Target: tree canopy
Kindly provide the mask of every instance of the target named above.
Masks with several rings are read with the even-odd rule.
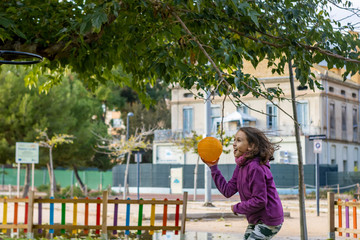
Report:
[[[146,85],[161,81],[167,84],[180,84],[183,88],[211,89],[221,94],[231,92],[236,87],[244,95],[251,93],[255,96],[263,96],[269,98],[281,95],[281,90],[277,89],[269,93],[262,89],[257,79],[247,73],[243,66],[243,61],[250,61],[255,68],[261,60],[267,60],[272,71],[281,74],[289,60],[293,61],[297,79],[313,88],[318,84],[311,74],[310,68],[317,63],[326,61],[329,68],[345,68],[344,77],[359,71],[358,49],[360,41],[354,33],[351,25],[342,26],[339,22],[329,19],[329,4],[351,7],[350,1],[332,0],[214,0],[210,1],[198,0],[144,0],[140,1],[128,0],[109,0],[105,1],[91,0],[58,1],[9,0],[0,2],[0,40],[2,49],[26,51],[39,54],[47,59],[44,62],[33,66],[33,72],[27,80],[29,84],[35,84],[37,76],[50,73],[54,77],[41,87],[44,90],[60,82],[62,78],[56,77],[65,67],[77,72],[88,87],[94,89],[100,84],[110,80],[120,84],[124,84],[139,92],[142,99],[146,96]],[[133,78],[128,78],[119,71],[119,67]],[[233,95],[239,98],[239,91]]]
[[[0,76],[0,163],[10,163],[14,160],[15,142],[34,142],[39,134],[36,130],[43,130],[47,128],[47,132],[50,138],[58,134],[70,134],[74,136],[74,143],[62,145],[53,153],[56,160],[55,166],[70,167],[75,164],[78,166],[84,166],[86,161],[94,155],[94,149],[97,139],[93,132],[100,134],[107,134],[107,129],[104,123],[92,117],[102,115],[101,102],[95,98],[83,87],[82,83],[71,75],[63,80],[62,85],[54,87],[48,94],[40,94],[37,88],[28,89],[24,84],[24,76],[28,73],[23,68],[6,66],[2,68]],[[42,165],[48,163],[48,152],[41,148],[40,163]],[[42,78],[39,82],[40,84],[47,80]]]

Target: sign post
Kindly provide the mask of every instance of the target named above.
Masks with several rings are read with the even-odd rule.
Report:
[[[140,162],[142,162],[142,154],[139,152],[138,151],[135,155],[135,160],[137,163],[137,198],[139,201],[140,197],[140,193],[139,195],[140,191]]]
[[[317,212],[317,216],[321,215],[320,214],[319,208],[320,204],[319,201],[320,195],[319,191],[320,187],[320,177],[319,164],[320,154],[322,151],[322,139],[326,139],[326,135],[310,135],[309,138],[310,141],[313,141],[313,148],[315,155],[316,153],[315,166],[315,176],[316,194]]]
[[[315,169],[316,170],[315,174],[316,180],[315,178],[316,188],[316,193],[317,211],[317,216],[319,216],[320,215],[319,210],[319,204],[320,192],[319,194],[320,183],[319,185],[320,179],[319,162],[319,156],[322,150],[322,140],[316,139],[314,141],[314,153],[316,154],[316,158]]]
[[[34,190],[34,172],[35,168],[34,165],[35,163],[39,163],[39,144],[37,143],[25,142],[16,142],[16,152],[15,161],[18,165],[17,180],[17,197],[19,197],[20,193],[19,191],[20,187],[20,164],[23,163],[28,164],[32,164],[32,190]]]

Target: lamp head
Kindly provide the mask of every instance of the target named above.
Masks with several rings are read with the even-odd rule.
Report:
[[[131,112],[130,111],[127,115],[127,117],[131,117],[135,115]]]

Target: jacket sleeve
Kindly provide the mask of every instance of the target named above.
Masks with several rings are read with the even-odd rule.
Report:
[[[238,192],[237,185],[238,166],[237,165],[235,169],[232,178],[231,178],[228,183],[221,173],[221,171],[219,170],[217,165],[213,165],[215,166],[210,167],[212,177],[217,188],[226,198],[229,198]]]
[[[247,200],[239,202],[239,203],[234,206],[234,211],[235,213],[244,214],[248,214],[256,212],[264,208],[265,208],[267,200],[267,195],[266,178],[264,170],[260,167],[258,167],[250,170],[248,177],[249,177],[249,182],[250,196],[246,196]]]

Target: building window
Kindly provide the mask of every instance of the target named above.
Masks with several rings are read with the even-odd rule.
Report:
[[[342,132],[342,139],[346,139],[347,137],[346,130],[347,132],[347,126],[346,121],[347,123],[346,110],[346,106],[342,106],[341,109],[341,122],[342,120],[341,124],[342,128],[341,126]]]
[[[354,157],[353,155],[354,161],[354,172],[357,172],[358,170],[358,148],[355,148],[354,151]]]
[[[219,105],[212,105],[211,108],[211,125],[212,129],[214,127],[214,123],[216,119],[221,117],[221,109]],[[216,122],[217,125],[215,127],[216,132],[220,127],[221,122],[216,121],[218,122]]]
[[[183,130],[184,136],[190,133],[193,129],[193,108],[191,107],[185,107],[187,108],[183,108]]]
[[[358,141],[358,115],[357,111],[358,112],[356,108],[353,109],[353,114],[352,112],[353,116],[352,115],[353,123],[352,121],[353,128],[353,141]]]
[[[185,93],[183,94],[184,98],[192,98],[193,97],[193,93]]]
[[[329,92],[334,92],[334,88],[333,87],[329,87]]]
[[[269,87],[271,88],[267,88],[267,91],[270,92],[276,92],[277,89],[275,88]]]
[[[308,88],[308,86],[304,85],[306,86],[303,86],[299,85],[298,87],[297,85],[297,90],[300,91],[307,90]]]
[[[348,149],[347,147],[343,147],[343,151],[342,155],[343,159],[343,172],[348,172]]]
[[[241,103],[238,107],[237,105],[237,112],[248,114],[248,107],[246,105],[242,104]]]
[[[332,145],[330,151],[330,163],[331,165],[335,165],[336,163],[336,146],[334,145]]]
[[[112,127],[116,128],[120,128],[123,124],[122,119],[118,118],[114,118],[116,119],[112,119]]]
[[[347,160],[346,162],[346,160],[343,160],[343,172],[348,172]]]
[[[297,113],[298,118],[298,122],[300,125],[301,129],[303,132],[303,133],[307,131],[309,126],[308,102],[302,102],[300,101],[296,103]]]
[[[352,97],[355,98],[357,97],[357,94],[356,93],[352,93]]]
[[[274,104],[269,103],[266,107],[267,121],[267,128],[271,130],[276,131],[277,129],[277,108]]]
[[[335,134],[336,133],[335,128],[335,105],[334,103],[330,103],[329,106],[329,113],[330,117],[329,115],[330,121],[330,138],[334,138],[336,137]]]
[[[341,95],[343,96],[347,95],[346,94],[345,90],[341,90]]]

